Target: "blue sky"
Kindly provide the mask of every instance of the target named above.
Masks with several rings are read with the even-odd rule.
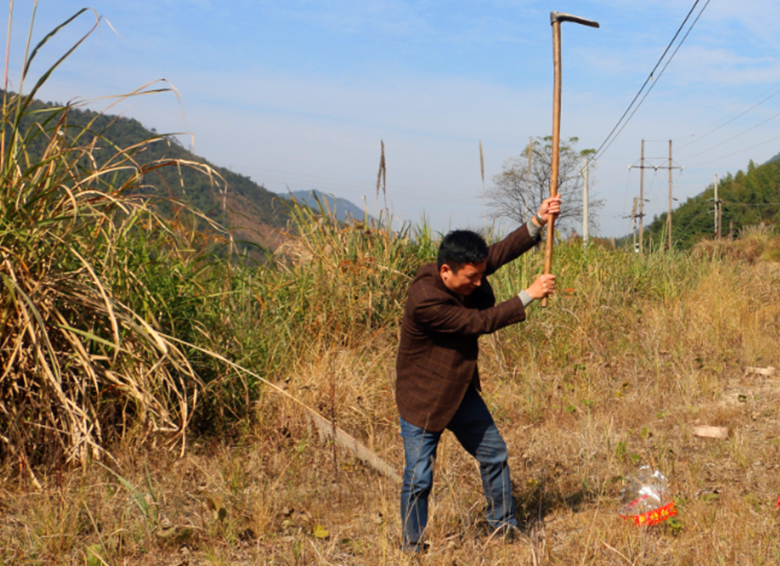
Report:
[[[581,149],[599,147],[622,114],[694,3],[668,0],[515,1],[355,0],[217,1],[207,0],[138,2],[96,0],[90,6],[107,20],[54,75],[40,95],[45,100],[91,99],[128,92],[156,79],[167,79],[180,93],[142,97],[115,108],[162,132],[192,132],[197,154],[250,177],[276,192],[316,188],[361,204],[364,195],[373,213],[380,140],[386,145],[388,199],[398,219],[416,221],[426,214],[436,230],[483,225],[478,141],[484,144],[487,185],[508,159],[520,153],[530,137],[552,133],[552,44],[549,12],[553,9],[599,20],[600,30],[564,23],[562,137],[579,136]],[[780,18],[780,5],[766,0],[712,1],[646,101],[613,145],[598,160],[593,191],[607,203],[599,215],[602,236],[627,234],[632,200],[638,193],[640,172],[627,169],[640,158],[640,139],[647,139],[645,154],[661,164],[671,138],[675,146],[675,164],[686,168],[674,174],[675,196],[681,200],[701,192],[718,175],[746,168],[749,158],[760,163],[780,152],[780,94],[707,136],[703,134],[780,89],[779,39],[774,29]],[[36,40],[85,5],[69,0],[40,0],[33,36]],[[11,48],[11,87],[16,90],[32,2],[16,0]],[[95,23],[92,14],[82,17],[46,46],[32,72],[39,73]],[[667,207],[667,172],[646,172],[645,185],[649,218]],[[109,103],[98,99],[90,106],[100,109]]]

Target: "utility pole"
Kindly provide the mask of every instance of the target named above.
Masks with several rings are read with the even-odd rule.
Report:
[[[638,253],[639,250],[637,242],[637,201],[639,200],[634,196],[631,217],[633,222],[632,227],[633,250]]]
[[[644,169],[669,169],[669,212],[667,220],[668,241],[667,245],[670,249],[672,245],[671,231],[672,227],[672,196],[673,183],[672,178],[672,169],[685,169],[681,166],[673,166],[672,155],[672,140],[669,140],[669,152],[668,165],[663,166],[655,165],[645,165],[644,146],[644,138],[641,145],[641,157],[639,166],[630,165],[628,169],[637,168],[641,169],[640,184],[640,196],[638,200],[639,208],[639,213],[632,213],[632,216],[639,218],[639,242],[637,251],[643,251],[644,247],[643,240],[644,196]]]
[[[644,218],[643,210],[644,198],[643,194],[644,176],[644,154],[645,140],[641,139],[641,173],[640,180],[639,215],[639,248],[641,253],[643,250],[643,216]]]
[[[526,180],[526,194],[531,194],[531,185],[532,169],[533,143],[533,136],[529,136],[528,157],[528,164]],[[530,215],[537,211],[529,211]]]
[[[532,161],[534,144],[534,140],[533,136],[529,136],[528,157],[528,164],[526,182],[526,190],[527,194],[531,194]],[[537,249],[544,252],[544,241],[540,240],[537,245]],[[537,211],[528,211],[532,214]]]
[[[484,157],[483,148],[481,140],[479,141],[480,163],[482,186],[483,214],[483,219],[484,233],[487,238],[487,228],[486,211],[485,188],[485,178]]]
[[[588,158],[584,158],[582,171],[583,173],[583,246],[587,248],[589,241],[589,211],[588,207],[589,193],[589,181],[588,177],[589,169],[589,163]]]
[[[529,136],[528,157],[528,166],[527,187],[527,191],[530,190],[530,186],[532,171],[533,142],[533,136]]]
[[[718,176],[719,175],[715,174],[714,193],[714,205],[715,237],[716,240],[719,240],[721,236],[720,208],[720,201],[718,197]]]
[[[672,177],[672,140],[669,140],[669,161],[668,165],[669,183],[669,210],[667,218],[667,226],[668,238],[667,249],[671,251],[672,245],[672,200],[673,202],[672,191],[673,184]]]

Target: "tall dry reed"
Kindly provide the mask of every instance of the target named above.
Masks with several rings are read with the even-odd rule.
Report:
[[[192,166],[211,173],[204,165],[160,160],[141,165],[133,157],[146,144],[161,141],[159,136],[133,147],[117,148],[92,127],[94,119],[84,127],[74,127],[67,122],[71,106],[51,107],[35,102],[35,96],[51,74],[87,36],[83,37],[37,80],[29,92],[3,92],[0,139],[0,273],[2,288],[0,305],[0,460],[16,462],[26,474],[39,464],[86,463],[89,457],[102,458],[106,444],[128,434],[159,435],[184,446],[185,434],[203,384],[180,348],[165,337],[164,331],[174,331],[164,313],[173,311],[170,305],[159,303],[163,295],[150,287],[156,265],[163,264],[187,265],[192,261],[173,228],[156,213],[154,201],[144,194],[143,177],[164,166]],[[84,13],[83,9],[39,41],[24,59],[20,87],[28,83],[31,64],[46,42]],[[161,90],[147,87],[117,100]],[[95,158],[98,146],[103,146],[103,157]],[[165,273],[168,281],[182,280]]]

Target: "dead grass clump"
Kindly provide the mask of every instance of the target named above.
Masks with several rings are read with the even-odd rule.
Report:
[[[695,258],[705,258],[713,260],[718,260],[726,258],[731,260],[740,261],[752,264],[761,258],[763,251],[763,243],[759,240],[755,239],[737,240],[700,240],[692,249],[692,253]]]
[[[106,445],[131,432],[141,439],[155,436],[184,445],[185,432],[203,384],[187,357],[163,332],[175,330],[180,312],[155,291],[162,285],[170,288],[185,279],[191,255],[182,252],[175,232],[155,213],[154,204],[141,194],[143,178],[163,166],[194,166],[210,173],[204,165],[165,160],[139,165],[133,156],[147,144],[163,140],[159,136],[131,148],[116,148],[93,129],[97,115],[83,128],[68,124],[70,106],[41,108],[33,99],[51,72],[85,39],[86,35],[39,80],[28,94],[3,92],[0,139],[0,285],[4,289],[0,296],[0,462],[14,462],[19,472],[32,474],[35,466],[78,462],[85,466],[89,458],[103,459]],[[45,37],[26,57],[19,90],[24,86],[33,59],[51,36]],[[156,265],[176,264],[169,273],[159,274]],[[84,9],[53,32],[52,36],[83,13]],[[102,158],[96,158],[97,145],[106,146]],[[127,96],[147,94],[153,90],[141,89]]]
[[[780,238],[770,226],[763,224],[745,227],[741,230],[737,239],[733,240],[726,239],[714,240],[705,239],[697,243],[692,250],[693,256],[697,258],[720,259],[726,258],[735,261],[739,261],[751,264],[760,261],[780,261]]]

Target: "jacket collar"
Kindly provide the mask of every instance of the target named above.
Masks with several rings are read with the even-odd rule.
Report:
[[[460,295],[450,290],[444,283],[441,277],[440,272],[436,263],[430,263],[421,267],[416,278],[414,279],[427,279],[436,288],[447,293],[466,306],[469,302],[467,297]]]

